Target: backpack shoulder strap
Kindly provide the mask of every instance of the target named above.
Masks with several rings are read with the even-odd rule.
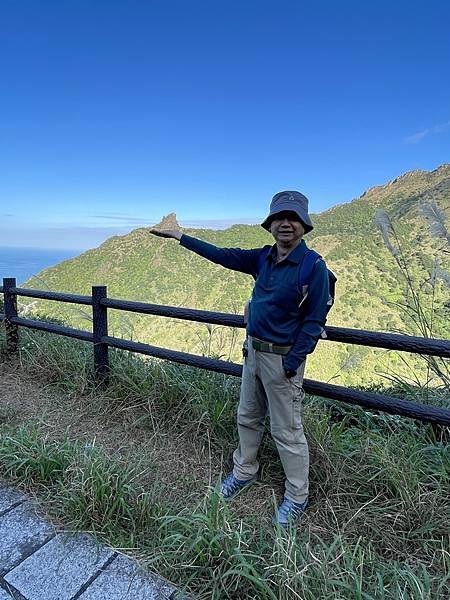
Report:
[[[318,260],[322,258],[320,254],[315,251],[309,248],[303,259],[299,269],[298,275],[298,279],[299,291],[301,292],[303,300],[306,297],[308,290],[309,283],[311,279],[313,270],[315,265]]]
[[[308,250],[299,269],[299,283],[298,283],[301,294],[301,300],[299,305],[299,309],[308,296],[309,285],[314,267],[318,260],[322,260],[322,256],[313,250]],[[334,302],[336,277],[333,272],[327,268],[329,285],[329,295],[327,303],[327,312],[329,311]],[[326,339],[327,335],[325,329],[322,329],[321,336],[319,337]]]

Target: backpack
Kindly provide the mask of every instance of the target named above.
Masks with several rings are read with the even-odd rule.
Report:
[[[308,249],[300,265],[298,272],[298,286],[302,297],[299,305],[299,309],[306,299],[308,294],[309,285],[314,267],[317,261],[322,259],[321,255],[312,249]],[[332,271],[327,268],[329,283],[329,296],[327,304],[327,314],[333,305],[335,296],[335,286],[337,278]],[[258,257],[258,273],[260,272],[266,258],[271,250],[271,246],[263,248]],[[323,332],[321,337],[326,337],[325,332]]]

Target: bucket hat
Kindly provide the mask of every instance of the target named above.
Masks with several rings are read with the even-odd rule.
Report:
[[[304,227],[306,234],[314,228],[308,213],[308,201],[307,197],[297,191],[283,191],[276,194],[272,199],[270,206],[269,214],[265,220],[261,223],[262,227],[269,231],[270,231],[270,225],[276,214],[285,211],[291,211],[297,214]]]

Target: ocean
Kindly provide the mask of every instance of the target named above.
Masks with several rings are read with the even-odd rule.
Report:
[[[76,256],[80,254],[83,250],[29,248],[11,247],[0,247],[0,286],[4,277],[15,277],[19,286],[32,276],[37,274],[43,269],[54,265],[62,261]]]

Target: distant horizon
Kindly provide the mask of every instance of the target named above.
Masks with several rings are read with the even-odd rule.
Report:
[[[8,247],[0,246],[0,286],[4,277],[14,277],[19,285],[33,276],[37,276],[42,270],[49,267],[75,257],[83,253],[83,250],[74,249],[46,248],[48,249],[38,248]]]
[[[75,246],[76,239],[73,240],[74,244],[65,246],[61,245],[48,246],[34,245],[20,245],[16,243],[7,244],[1,243],[0,248],[18,248],[23,249],[46,250],[77,251],[81,253],[97,247],[111,237],[127,235],[136,229],[152,227],[161,222],[162,218],[175,211],[170,210],[162,214],[159,220],[147,220],[143,218],[138,219],[136,223],[122,226],[106,226],[100,227],[75,225],[77,226],[42,227],[39,232],[47,239],[57,233],[65,239],[71,234],[75,236],[86,236],[91,239],[81,246]],[[189,229],[209,229],[219,231],[225,230],[236,225],[257,225],[264,221],[265,215],[254,219],[249,218],[207,219],[179,219],[177,214],[177,221],[182,228]],[[392,181],[410,173],[420,171],[430,173],[450,164],[446,161],[431,169],[412,169],[398,175],[391,179],[368,186],[363,192],[349,200],[331,205],[320,212],[309,211],[311,215],[319,215],[329,210],[352,202],[363,196],[369,190],[387,185]],[[37,231],[29,229],[28,234],[32,236]],[[27,233],[27,229],[23,228],[22,233]],[[122,220],[117,215],[116,220]],[[15,237],[14,242],[18,239]]]
[[[53,252],[57,251],[66,252],[72,252],[77,251],[81,252],[85,251],[81,248],[75,248],[53,247],[26,246],[10,245],[0,245],[0,252],[3,250],[19,249],[25,251],[29,250],[30,251],[35,251],[37,250],[43,252]]]
[[[215,3],[206,1],[161,3],[135,0],[131,3],[79,0],[72,2],[0,2],[0,53],[8,58],[1,67],[5,91],[1,99],[0,182],[0,244],[17,247],[93,248],[112,235],[124,235],[134,228],[157,223],[166,212],[176,212],[181,222],[220,229],[239,223],[256,223],[263,219],[272,195],[283,189],[299,190],[310,199],[310,213],[317,214],[358,197],[366,190],[414,169],[431,170],[450,159],[450,79],[441,74],[450,72],[448,37],[450,3],[438,0],[429,5],[406,2],[350,3],[308,3],[295,0]]]

